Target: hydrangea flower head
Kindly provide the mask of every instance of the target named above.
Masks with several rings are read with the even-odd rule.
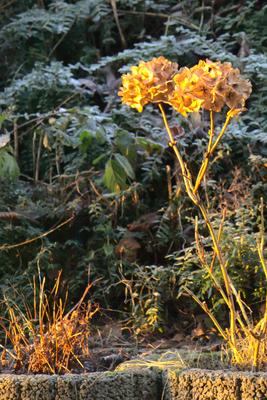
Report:
[[[223,63],[219,62],[213,62],[209,60],[204,61],[202,59],[198,64],[190,69],[192,73],[198,77],[195,87],[192,89],[195,96],[203,101],[202,108],[213,111],[220,112],[225,105],[229,107],[231,110],[236,109],[242,109],[252,90],[250,82],[242,77],[239,70],[232,67],[232,64],[227,62]]]
[[[138,66],[131,67],[131,72],[122,76],[122,86],[118,93],[122,98],[122,102],[133,108],[135,108],[140,112],[142,112],[145,105],[149,103],[157,103],[166,101],[170,92],[173,90],[173,83],[172,79],[178,69],[178,65],[168,60],[162,56],[160,56],[147,62],[141,61]]]

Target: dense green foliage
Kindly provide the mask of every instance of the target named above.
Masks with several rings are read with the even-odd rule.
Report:
[[[259,198],[267,194],[267,88],[265,79],[267,71],[267,40],[266,21],[267,7],[261,1],[251,0],[235,1],[157,0],[37,0],[26,0],[18,2],[3,1],[0,17],[0,119],[3,145],[0,151],[0,244],[13,244],[42,235],[73,215],[72,221],[52,233],[24,246],[0,250],[0,275],[2,291],[8,290],[10,284],[27,290],[31,278],[38,268],[52,280],[62,268],[65,285],[69,284],[72,300],[78,299],[89,278],[96,281],[93,295],[103,308],[119,309],[129,313],[129,323],[144,329],[163,329],[164,324],[177,317],[183,285],[193,285],[195,290],[211,299],[209,279],[200,280],[201,271],[193,248],[194,233],[190,227],[195,211],[178,189],[181,182],[175,171],[177,166],[167,142],[162,122],[157,111],[149,106],[141,115],[122,105],[117,95],[121,73],[140,60],[163,55],[183,66],[195,64],[200,58],[233,62],[252,81],[253,93],[247,105],[249,111],[231,125],[206,180],[204,191],[212,211],[228,207],[229,219],[225,227],[223,241],[237,285],[251,304],[262,301],[263,291],[255,247]],[[170,115],[172,125],[193,169],[198,162],[207,139],[208,126],[205,117],[203,122]],[[221,307],[214,296],[214,307]],[[168,183],[172,186],[171,193],[167,191]]]

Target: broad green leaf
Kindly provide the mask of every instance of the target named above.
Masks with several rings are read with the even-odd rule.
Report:
[[[110,159],[106,164],[103,180],[108,189],[112,191],[112,192],[119,193],[121,190],[126,189],[127,185],[126,184],[126,174],[124,170],[119,163],[115,160]]]
[[[6,149],[2,149],[1,151],[0,149],[0,178],[4,178],[13,180],[17,178],[18,177],[20,172],[19,169],[17,162],[13,155],[10,154]]]
[[[79,138],[81,142],[80,146],[80,150],[84,153],[86,153],[90,145],[92,144],[93,140],[93,136],[89,131],[85,130],[83,131],[82,131],[79,137]]]
[[[163,146],[164,147],[161,143],[157,142],[154,141],[148,138],[142,137],[137,137],[136,140],[136,144],[140,146],[146,150],[150,152],[157,150],[162,150]]]
[[[102,160],[106,158],[106,154],[102,154],[100,155],[92,161],[92,165],[97,166]]]
[[[130,132],[122,130],[120,130],[116,132],[116,134],[115,143],[117,148],[121,154],[125,156],[131,163],[135,163],[136,159],[137,151],[137,147],[135,141],[135,139],[131,136]]]
[[[4,114],[0,114],[0,129],[3,123],[6,119],[6,116]]]
[[[135,174],[131,165],[126,157],[118,153],[117,152],[114,156],[116,160],[123,169],[128,177],[132,179],[136,178],[135,177]]]
[[[114,248],[111,244],[107,244],[107,243],[103,245],[103,249],[106,256],[111,256],[114,252]]]

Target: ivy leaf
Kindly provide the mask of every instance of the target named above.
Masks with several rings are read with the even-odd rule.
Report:
[[[131,165],[126,157],[118,153],[115,153],[114,157],[117,162],[125,172],[125,173],[129,178],[133,179],[135,178],[135,174]]]

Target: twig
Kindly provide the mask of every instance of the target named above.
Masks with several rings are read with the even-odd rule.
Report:
[[[19,146],[18,133],[17,122],[15,122],[14,125],[13,129],[14,139],[14,148],[15,156],[17,163],[19,160]]]
[[[41,132],[40,134],[38,146],[36,159],[35,168],[35,183],[38,182],[39,178],[40,161],[41,155],[42,145],[43,139],[43,135]]]
[[[57,230],[63,226],[67,224],[75,218],[74,216],[73,216],[69,218],[55,227],[44,233],[40,235],[30,239],[28,239],[22,242],[10,245],[6,244],[0,246],[0,251],[4,250],[8,250],[20,247],[30,243],[34,242],[47,236]]]
[[[48,56],[48,58],[49,60],[54,52],[63,41],[69,33],[71,29],[75,23],[76,22],[76,18],[75,18],[69,27],[69,30],[62,35],[51,50]]]
[[[110,0],[114,17],[116,24],[117,28],[119,32],[120,37],[123,48],[125,48],[127,47],[127,43],[123,32],[120,24],[118,14],[116,0]]]

